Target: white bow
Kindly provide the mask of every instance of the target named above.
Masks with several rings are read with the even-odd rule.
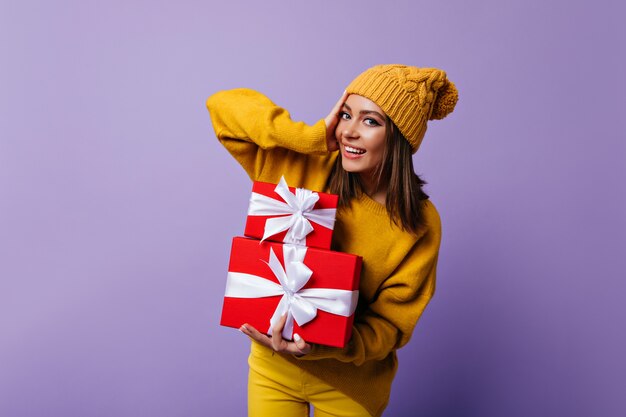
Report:
[[[285,339],[292,339],[294,318],[298,325],[302,326],[315,318],[318,309],[334,314],[348,317],[354,313],[358,300],[358,290],[353,291],[327,288],[314,288],[302,289],[313,273],[303,262],[307,249],[306,247],[287,244],[283,246],[284,269],[271,247],[268,265],[281,285],[262,277],[244,273],[228,272],[225,296],[239,298],[256,298],[283,295],[271,318],[268,334],[272,334],[272,328],[280,319],[283,314],[287,314],[286,322],[282,334]]]
[[[248,215],[257,216],[281,216],[269,218],[266,222],[262,241],[283,231],[288,230],[283,242],[305,245],[306,237],[313,229],[311,221],[329,229],[333,229],[335,220],[336,209],[332,208],[326,209],[313,209],[319,198],[318,193],[302,188],[296,188],[295,194],[290,191],[285,180],[282,176],[274,191],[282,197],[284,202],[253,192],[250,199]]]

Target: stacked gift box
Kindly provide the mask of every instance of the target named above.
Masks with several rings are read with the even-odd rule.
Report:
[[[333,251],[330,248],[338,198],[334,195],[305,189],[288,187],[283,177],[278,184],[254,182],[244,235],[233,239],[221,320],[221,325],[238,328],[245,323],[271,335],[271,329],[284,313],[287,317],[282,336],[290,341],[296,332],[307,342],[339,347],[344,347],[350,337],[357,302],[361,263],[359,256]]]

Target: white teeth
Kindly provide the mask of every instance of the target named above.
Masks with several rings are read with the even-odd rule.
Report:
[[[362,154],[366,152],[367,151],[351,147],[346,145],[345,148],[346,151],[350,153],[358,154]]]

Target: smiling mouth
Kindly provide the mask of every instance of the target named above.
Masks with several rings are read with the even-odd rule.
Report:
[[[352,146],[344,145],[344,148],[346,152],[351,154],[358,155],[364,154],[366,151],[366,150],[353,147]]]

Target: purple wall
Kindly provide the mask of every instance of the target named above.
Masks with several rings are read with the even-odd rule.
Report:
[[[10,417],[242,416],[245,409],[248,340],[234,330],[218,327],[230,238],[242,233],[250,186],[246,175],[216,142],[203,101],[216,90],[244,86],[259,89],[290,110],[294,118],[312,123],[325,116],[352,77],[373,64],[395,62],[444,68],[462,95],[456,111],[446,120],[432,124],[415,162],[443,219],[444,235],[440,258],[437,294],[417,328],[412,342],[400,352],[401,365],[387,415],[445,417],[626,416],[625,254],[626,244],[626,161],[624,9],[617,1],[523,1],[371,2],[187,2],[3,1],[0,9],[0,415]]]

